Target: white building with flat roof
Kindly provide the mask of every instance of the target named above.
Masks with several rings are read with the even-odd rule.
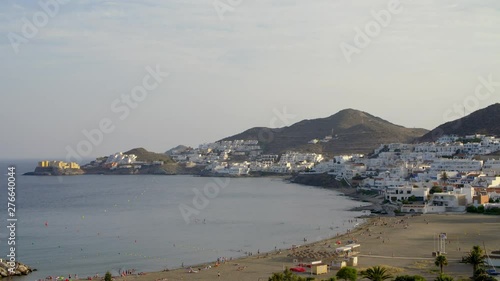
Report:
[[[429,205],[434,206],[444,206],[447,212],[456,212],[465,211],[467,203],[466,195],[457,193],[449,192],[443,192],[441,193],[436,193],[432,194],[430,200]]]
[[[496,160],[495,159],[491,160],[488,160],[484,162],[483,167],[483,172],[487,174],[494,175],[500,174],[500,160]]]
[[[481,160],[458,159],[436,159],[431,165],[431,170],[439,172],[440,171],[454,171],[463,172],[480,171],[484,162]]]
[[[399,201],[407,200],[414,195],[416,201],[426,201],[429,193],[429,188],[420,187],[416,187],[409,185],[399,187],[391,188],[387,188],[384,195],[384,198],[392,202]]]

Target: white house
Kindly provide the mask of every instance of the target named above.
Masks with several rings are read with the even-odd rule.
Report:
[[[450,192],[443,192],[441,193],[435,193],[431,195],[431,199],[428,205],[435,206],[444,206],[447,212],[456,212],[465,211],[467,202],[466,196],[465,194],[461,194]]]
[[[106,164],[110,164],[115,163],[120,165],[129,164],[136,162],[137,156],[133,154],[130,154],[128,155],[121,152],[110,155],[105,162]]]
[[[446,212],[446,207],[442,206],[435,206],[424,204],[403,204],[401,208],[401,212],[408,213],[424,213],[422,214],[429,213],[442,213]]]
[[[407,200],[411,197],[415,195],[416,201],[423,201],[427,200],[427,197],[429,193],[429,188],[417,187],[406,185],[406,186],[391,188],[387,188],[385,192],[385,199],[386,199],[392,202],[396,201],[400,201]]]
[[[431,170],[438,172],[441,171],[456,171],[463,172],[480,171],[482,167],[483,161],[479,160],[459,159],[441,159],[434,161],[431,165]]]
[[[443,135],[436,141],[439,143],[452,143],[458,140],[460,138],[456,135]]]
[[[496,160],[495,159],[491,160],[487,160],[486,163],[485,161],[483,167],[483,171],[488,174],[497,175],[495,174],[500,174],[500,160]]]

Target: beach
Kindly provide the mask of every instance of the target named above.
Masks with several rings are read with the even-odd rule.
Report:
[[[486,246],[487,252],[500,249],[500,237],[497,233],[500,229],[500,217],[479,215],[474,214],[438,215],[430,215],[383,217],[373,217],[368,219],[361,225],[348,233],[313,243],[302,245],[295,250],[295,255],[303,253],[318,257],[325,253],[333,252],[335,248],[345,245],[348,241],[353,240],[360,244],[357,269],[361,270],[370,266],[379,265],[387,266],[394,275],[419,274],[429,279],[435,277],[439,271],[435,265],[432,253],[437,250],[437,234],[446,233],[447,238],[445,246],[449,265],[444,268],[445,273],[452,275],[457,279],[466,278],[472,274],[472,266],[460,263],[461,257],[467,253],[474,245]],[[146,273],[142,275],[137,274],[123,277],[117,277],[116,280],[141,281],[156,280],[266,280],[272,273],[281,271],[285,267],[295,267],[292,249],[280,250],[228,261],[217,266],[215,261],[200,265],[167,271]],[[316,276],[317,280],[325,279],[336,274],[336,269],[327,274]],[[189,274],[190,268],[198,272]],[[300,273],[302,277],[310,274]],[[342,242],[339,246],[336,241]]]
[[[237,258],[245,256],[245,252],[266,252],[303,243],[304,237],[312,242],[333,236],[354,226],[346,222],[362,215],[362,211],[349,211],[365,203],[351,200],[346,196],[339,196],[336,190],[298,185],[274,178],[232,178],[227,188],[223,189],[217,197],[211,198],[204,209],[196,210],[200,214],[188,216],[189,224],[178,207],[185,205],[194,208],[193,199],[197,198],[193,188],[203,193],[204,187],[216,183],[215,178],[184,176],[171,176],[167,177],[138,175],[124,176],[109,176],[88,175],[75,177],[65,177],[62,183],[55,177],[21,177],[18,184],[24,186],[19,191],[19,198],[23,198],[22,207],[23,220],[19,220],[19,252],[15,254],[23,262],[38,270],[30,275],[19,277],[19,281],[43,279],[49,276],[61,276],[78,275],[81,279],[98,273],[101,277],[108,269],[114,276],[127,269],[150,272],[213,261],[220,257]]]

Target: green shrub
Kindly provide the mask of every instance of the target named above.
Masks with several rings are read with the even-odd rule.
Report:
[[[336,277],[340,279],[344,279],[345,281],[349,280],[350,281],[356,281],[357,279],[357,271],[355,268],[351,267],[343,267],[336,273]]]
[[[467,210],[468,213],[476,213],[478,212],[477,207],[473,206],[475,205],[472,205],[468,206],[466,210]]]
[[[104,280],[107,281],[112,281],[112,276],[110,272],[108,270],[105,274]]]
[[[432,186],[432,187],[429,192],[430,194],[439,193],[443,192],[443,188],[439,186]]]
[[[484,211],[485,214],[494,215],[500,215],[500,208],[496,207],[492,208],[486,209]]]

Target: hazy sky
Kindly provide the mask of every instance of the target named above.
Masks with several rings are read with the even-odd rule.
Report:
[[[96,132],[101,124],[106,132],[92,135],[95,139],[88,152],[92,156],[106,155],[140,146],[153,151],[162,152],[178,144],[196,145],[217,140],[255,126],[285,126],[301,120],[328,116],[346,108],[359,109],[402,126],[430,128],[463,114],[464,104],[466,113],[500,101],[500,1],[472,0],[401,1],[399,5],[388,0],[339,1],[327,0],[151,0],[132,1],[61,0],[45,9],[36,1],[2,0],[0,4],[0,119],[0,158],[61,158],[66,156],[68,147],[75,150],[89,138],[81,131]],[[159,82],[149,73],[158,67],[168,76],[155,74]],[[120,100],[134,92],[137,102]],[[493,84],[482,86],[479,77],[492,80]],[[352,52],[347,60],[340,46]]]

